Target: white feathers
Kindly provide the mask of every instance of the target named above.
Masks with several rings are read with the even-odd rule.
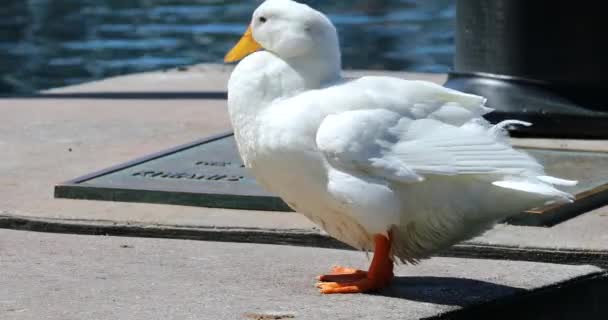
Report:
[[[575,186],[578,182],[578,181],[562,179],[550,176],[537,176],[536,178],[541,181],[555,185],[570,186]]]
[[[505,143],[497,139],[494,132],[495,128],[488,125],[479,119],[462,126],[455,126],[433,119],[412,120],[384,109],[350,111],[330,116],[321,124],[316,139],[318,147],[334,164],[345,168],[367,170],[374,169],[387,179],[395,179],[404,182],[421,181],[424,174],[444,175],[471,174],[518,175],[532,174],[539,175],[543,173],[541,165],[526,154],[515,150]]]
[[[540,181],[529,180],[525,181],[521,180],[504,180],[492,182],[492,184],[500,187],[530,193],[542,195],[547,197],[552,199],[545,202],[547,203],[562,202],[570,202],[573,200],[573,196],[567,193],[554,188],[550,184],[544,183]]]
[[[491,128],[490,133],[494,135],[499,136],[501,135],[506,136],[506,131],[504,130],[511,126],[520,125],[525,126],[527,127],[532,125],[531,123],[523,121],[517,120],[505,120],[495,125]]]
[[[393,234],[393,254],[405,261],[414,262],[450,245],[474,236],[491,227],[496,221],[548,202],[570,201],[571,195],[557,189],[552,185],[571,186],[577,182],[547,176],[541,164],[524,152],[515,150],[509,144],[505,127],[530,124],[512,119],[493,126],[481,117],[492,110],[484,106],[485,98],[452,90],[429,82],[405,80],[387,77],[366,77],[349,81],[338,78],[339,59],[324,60],[328,52],[338,53],[338,40],[328,37],[310,40],[318,45],[308,48],[305,56],[282,57],[280,52],[260,52],[247,57],[235,70],[230,78],[228,104],[240,153],[258,180],[266,187],[327,231],[331,235],[358,248],[372,249],[373,233]],[[306,18],[308,9],[301,12],[287,12],[285,21],[295,23],[314,21]],[[288,6],[281,6],[272,10],[277,19]],[[315,37],[315,32],[297,37]],[[321,24],[312,27],[321,29],[328,26]],[[253,33],[265,32],[260,28]]]
[[[526,122],[514,120],[505,121],[493,126],[469,112],[453,101],[429,114],[428,118],[415,120],[384,109],[356,110],[328,116],[321,124],[316,137],[317,147],[324,153],[332,165],[357,175],[372,175],[400,183],[421,183],[430,175],[468,175],[472,180],[484,179],[499,187],[530,193],[563,201],[570,201],[571,195],[554,188],[552,184],[571,186],[577,182],[551,177],[545,175],[542,165],[525,153],[514,149],[502,138],[504,127],[511,125],[531,125]],[[448,119],[449,115],[457,116],[457,120]],[[462,115],[469,115],[465,123]],[[464,122],[460,126],[453,123]]]

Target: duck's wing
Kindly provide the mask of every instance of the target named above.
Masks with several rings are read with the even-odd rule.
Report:
[[[421,88],[399,105],[393,100],[387,108],[380,98],[380,104],[374,103],[368,98],[359,98],[368,102],[367,108],[358,108],[329,115],[322,122],[317,132],[316,139],[317,146],[332,166],[360,175],[366,175],[402,183],[413,183],[423,181],[428,175],[468,175],[487,178],[491,183],[501,187],[551,195],[567,195],[553,188],[550,184],[568,184],[572,182],[545,176],[542,165],[525,153],[513,149],[509,144],[503,127],[508,124],[521,122],[513,121],[493,126],[479,116],[488,110],[483,105],[484,99],[462,94],[442,87],[420,83],[412,86]],[[352,91],[351,101],[366,94],[364,90]],[[392,93],[382,90],[385,95]]]
[[[395,112],[404,117],[412,119],[435,119],[454,125],[461,125],[470,120],[481,116],[493,110],[484,106],[486,99],[480,96],[464,93],[429,82],[423,81],[409,81],[391,77],[385,77],[369,76],[350,81],[311,93],[313,98],[323,101],[323,108],[331,113],[337,110],[343,111],[380,108]]]

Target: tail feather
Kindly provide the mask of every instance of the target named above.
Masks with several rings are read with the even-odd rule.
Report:
[[[577,182],[579,181],[573,180],[568,180],[554,177],[550,176],[537,176],[537,179],[544,182],[554,185],[570,186],[574,186],[579,183]]]
[[[572,194],[556,189],[553,184],[567,185],[571,186],[576,184],[576,181],[565,180],[547,176],[539,176],[536,181],[532,180],[502,180],[493,182],[492,184],[500,187],[529,193],[538,195],[546,199],[546,204],[561,203],[566,203],[573,202],[574,198]]]

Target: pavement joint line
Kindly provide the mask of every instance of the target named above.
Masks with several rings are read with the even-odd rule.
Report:
[[[285,229],[218,226],[197,226],[148,224],[136,222],[119,222],[107,220],[92,220],[34,217],[14,215],[4,211],[0,213],[0,228],[26,231],[91,235],[123,236],[128,237],[159,238],[227,242],[237,242],[315,247],[354,250],[353,248],[319,231],[300,229]],[[608,269],[608,252],[595,250],[557,249],[526,247],[527,248],[470,243],[465,242],[440,253],[436,256],[484,259],[528,261],[576,265],[583,264],[589,264]]]

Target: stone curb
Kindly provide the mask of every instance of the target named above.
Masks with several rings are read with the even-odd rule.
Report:
[[[138,237],[184,239],[205,241],[238,242],[268,244],[277,244],[354,250],[353,248],[327,235],[317,232],[300,229],[238,228],[234,227],[192,226],[145,224],[99,220],[60,219],[28,217],[9,214],[5,212],[0,215],[0,228],[40,232]],[[597,266],[601,268],[608,268],[608,252],[602,251],[521,247],[495,246],[471,243],[465,243],[454,246],[438,255],[445,257],[454,257],[488,259],[528,261],[563,264],[588,264]]]

